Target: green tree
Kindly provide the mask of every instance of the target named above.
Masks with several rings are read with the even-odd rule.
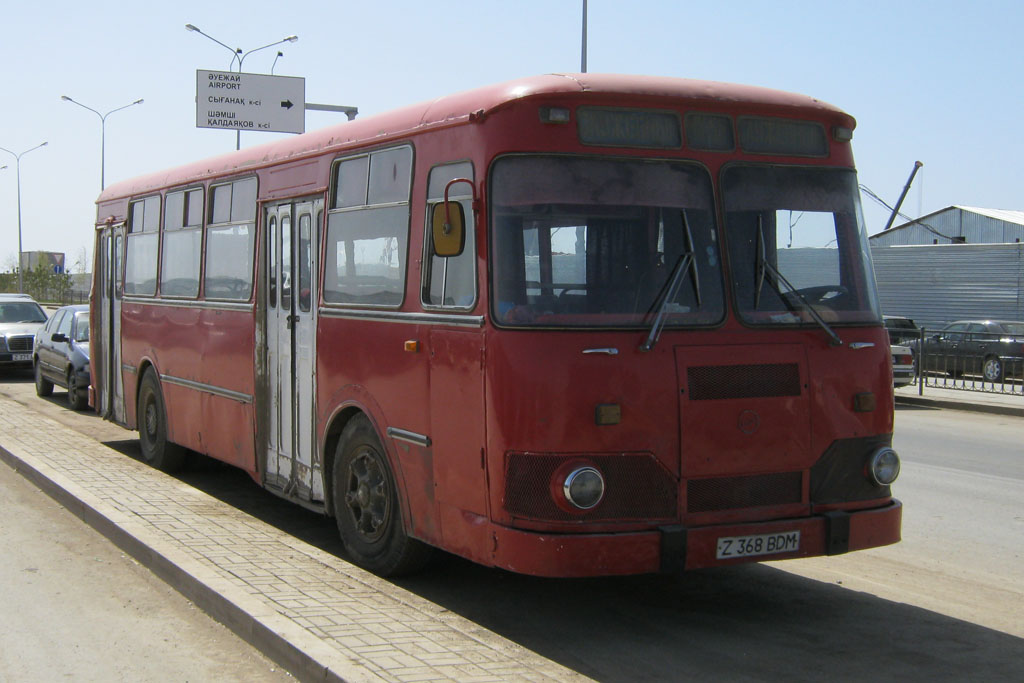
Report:
[[[6,272],[0,273],[0,292],[7,293],[12,293],[17,292],[18,280],[16,271],[12,271],[10,272]]]

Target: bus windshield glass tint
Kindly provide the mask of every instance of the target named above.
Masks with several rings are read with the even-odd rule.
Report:
[[[811,307],[825,323],[878,323],[881,319],[855,174],[848,170],[770,166],[733,166],[722,175],[725,229],[730,258],[730,271],[740,316],[746,323],[775,325],[816,324]]]
[[[498,160],[492,172],[493,310],[498,323],[513,326],[589,327],[643,327],[662,310],[666,327],[714,325],[724,317],[723,281],[711,183],[706,171],[694,165],[660,161],[609,160],[548,156],[515,156]],[[681,269],[682,282],[669,288],[670,275]],[[663,300],[674,289],[671,301]]]

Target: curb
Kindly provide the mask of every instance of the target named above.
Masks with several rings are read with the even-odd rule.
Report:
[[[1017,417],[1024,417],[1024,407],[1020,408],[982,403],[973,403],[953,400],[932,398],[917,396],[911,396],[895,395],[895,403],[900,404],[947,409],[990,414]]]
[[[302,681],[507,681],[574,681],[591,679],[441,605],[382,579],[186,484],[168,476],[54,420],[36,413],[18,401],[0,397],[0,462],[8,466],[251,646]]]
[[[172,548],[159,549],[160,544],[149,542],[131,533],[131,522],[114,511],[100,509],[106,506],[100,501],[89,501],[90,495],[81,491],[71,482],[63,481],[59,474],[51,475],[0,445],[0,459],[76,516],[228,629],[301,680],[334,682],[353,681],[380,681],[384,680],[372,672],[330,651],[317,641],[284,620],[275,624],[275,617],[242,593],[226,589],[215,576],[201,577],[202,567],[187,568],[193,562],[187,558],[173,556],[179,554]]]

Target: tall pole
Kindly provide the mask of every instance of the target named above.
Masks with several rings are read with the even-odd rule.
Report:
[[[887,231],[891,227],[908,192],[917,172],[923,165],[923,163],[919,161],[915,161],[914,167],[886,225],[883,231]]]
[[[20,161],[21,157],[30,152],[47,145],[49,142],[44,142],[35,147],[28,149],[19,154],[5,148],[0,147],[1,150],[10,154],[16,158],[17,191],[18,240],[19,249],[18,252],[18,290],[20,294],[24,292],[23,286],[22,263],[23,259],[22,236],[22,221],[21,200],[20,177]]]
[[[581,72],[586,74],[587,70],[587,0],[583,0],[582,21],[581,61]]]
[[[65,101],[70,102],[90,111],[97,115],[101,121],[101,192],[105,187],[105,122],[107,117],[113,113],[144,102],[141,98],[129,104],[114,109],[104,114],[65,95],[61,95],[61,99]]]
[[[16,161],[17,191],[17,211],[18,233],[18,294],[24,293],[23,282],[23,258],[22,225],[21,195],[20,180],[20,154]]]

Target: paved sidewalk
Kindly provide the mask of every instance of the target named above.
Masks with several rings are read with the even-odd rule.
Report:
[[[1009,394],[925,386],[922,396],[917,385],[895,388],[895,399],[897,404],[918,405],[939,408],[963,410],[1020,417],[1024,417],[1024,397],[1020,394]]]
[[[232,630],[304,681],[559,681],[587,679],[468,620],[297,539],[234,508],[6,398],[0,396],[0,458]]]

